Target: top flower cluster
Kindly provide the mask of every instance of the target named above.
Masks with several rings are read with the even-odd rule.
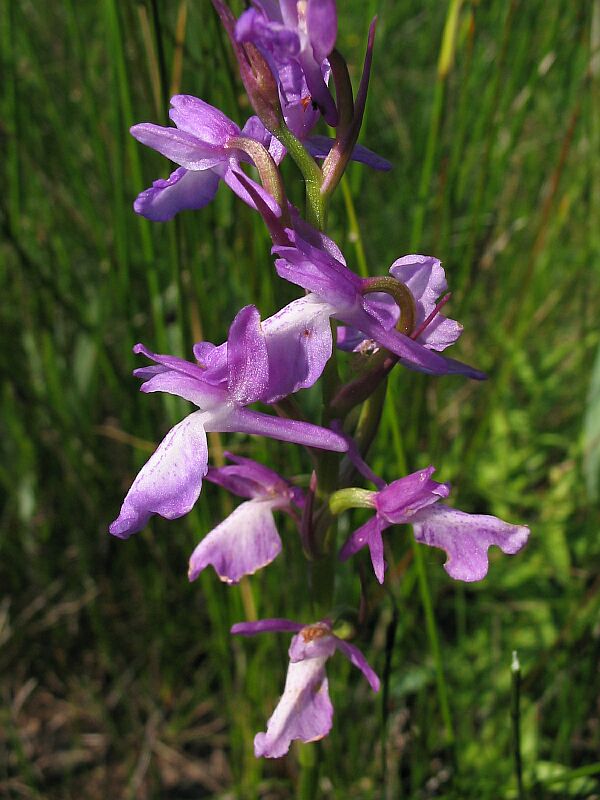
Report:
[[[352,410],[376,393],[397,363],[430,375],[458,374],[478,380],[486,377],[475,368],[441,354],[461,337],[462,325],[441,313],[449,297],[444,269],[435,257],[413,254],[396,259],[385,276],[362,278],[350,269],[337,245],[324,233],[328,201],[351,159],[381,171],[392,168],[387,160],[357,143],[365,108],[374,44],[375,20],[370,27],[362,75],[355,95],[346,64],[336,48],[337,14],[334,0],[257,0],[236,20],[222,0],[211,0],[231,40],[242,80],[255,113],[241,127],[216,108],[188,94],[171,98],[170,118],[176,127],[142,123],[132,127],[132,136],[179,165],[168,178],[157,180],[135,199],[134,211],[154,221],[167,221],[181,211],[201,209],[213,199],[221,182],[261,216],[270,233],[276,274],[305,292],[265,321],[253,305],[246,306],[234,317],[225,343],[197,342],[193,361],[154,353],[139,343],[134,349],[155,363],[135,371],[144,392],[168,392],[190,401],[197,409],[171,430],[135,479],[109,531],[124,540],[144,527],[155,513],[170,520],[186,514],[198,499],[204,477],[246,500],[198,544],[190,560],[190,580],[211,564],[221,579],[231,584],[274,561],[282,547],[272,512],[283,512],[295,520],[309,564],[338,555],[341,562],[368,546],[376,578],[383,583],[386,568],[382,532],[394,524],[412,525],[416,541],[445,550],[447,571],[455,580],[478,581],[488,572],[487,549],[493,544],[511,555],[527,541],[528,529],[484,515],[470,515],[442,504],[451,487],[432,480],[433,466],[396,479],[389,485],[370,470],[364,459],[379,421],[377,405],[363,406],[358,427]],[[282,618],[234,626],[233,632],[246,635],[266,631],[293,631],[290,669],[283,699],[255,745],[257,755],[284,755],[293,739],[315,740],[330,731],[332,712],[324,669],[325,661],[339,649],[362,671],[375,691],[380,683],[358,650],[335,633],[332,570],[322,570],[311,585],[318,622],[305,625]],[[208,468],[207,431],[251,433],[309,447],[316,469],[307,492],[263,465],[232,454],[229,467]],[[331,517],[358,506],[375,513],[337,552]],[[281,161],[290,156],[306,180],[306,208],[304,216],[288,199],[280,170]],[[323,374],[323,416],[318,425],[306,420],[289,396],[318,382]],[[341,351],[354,351],[354,368],[343,381],[337,360]],[[332,479],[331,459],[317,455],[323,451],[345,454]],[[349,486],[356,474],[375,484],[377,492]],[[335,131],[333,138],[313,133],[320,118]]]

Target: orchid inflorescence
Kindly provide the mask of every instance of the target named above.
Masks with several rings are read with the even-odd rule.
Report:
[[[486,575],[491,544],[512,555],[524,546],[530,531],[490,516],[468,514],[444,504],[451,486],[432,480],[432,465],[387,484],[364,462],[379,423],[387,375],[397,364],[432,375],[459,374],[477,380],[486,377],[478,370],[441,354],[461,337],[462,325],[440,313],[449,298],[444,269],[435,257],[415,254],[396,259],[386,276],[362,278],[350,270],[338,246],[324,233],[328,201],[351,159],[382,171],[392,167],[385,159],[357,143],[365,107],[375,35],[375,19],[370,27],[362,76],[355,96],[345,60],[336,49],[337,13],[334,0],[256,0],[237,20],[222,0],[212,0],[230,40],[254,114],[241,128],[217,109],[195,97],[178,94],[171,99],[171,128],[143,122],[130,129],[134,137],[180,166],[166,179],[157,180],[134,201],[135,212],[154,221],[167,221],[183,210],[199,210],[213,199],[221,181],[263,218],[272,239],[276,275],[304,290],[304,294],[264,321],[253,304],[237,312],[224,344],[196,343],[192,361],[151,352],[140,343],[133,349],[154,363],[136,370],[144,392],[165,392],[189,400],[198,409],[172,428],[135,479],[109,532],[124,539],[141,530],[155,513],[170,520],[188,513],[198,500],[204,478],[245,499],[198,544],[189,560],[190,581],[211,564],[220,579],[231,585],[273,562],[283,548],[273,512],[283,512],[296,522],[308,562],[313,623],[303,624],[281,618],[235,624],[231,633],[247,635],[273,631],[293,633],[285,690],[263,733],[255,737],[256,756],[284,756],[293,740],[316,741],[329,733],[333,716],[324,664],[338,650],[360,669],[375,692],[380,682],[360,651],[336,633],[333,564],[343,562],[368,546],[376,579],[383,584],[386,566],[382,533],[394,524],[410,525],[417,541],[447,552],[446,572],[457,581],[479,581]],[[306,446],[316,468],[304,488],[249,458],[227,453],[230,465],[209,468],[207,431],[248,433]],[[279,166],[287,156],[294,160],[306,182],[306,215],[288,201]],[[292,395],[321,381],[324,410],[319,425],[306,421]],[[369,509],[373,514],[337,551],[335,516],[353,508]],[[353,377],[342,383],[337,361],[343,351],[353,351]],[[336,131],[334,139],[312,133],[320,118]],[[376,486],[376,492],[352,485],[358,476]],[[280,415],[252,409],[256,402],[277,409]]]

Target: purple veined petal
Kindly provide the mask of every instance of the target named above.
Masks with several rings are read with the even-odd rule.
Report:
[[[306,14],[306,29],[315,59],[319,64],[330,55],[335,46],[337,35],[337,13],[335,0],[308,0]]]
[[[371,668],[362,652],[354,645],[335,637],[337,649],[341,652],[349,659],[351,663],[361,671],[367,680],[374,692],[378,692],[380,687],[380,681],[375,671]]]
[[[496,545],[506,554],[516,554],[525,544],[529,535],[529,529],[525,526],[509,524],[495,517],[486,515],[472,515],[441,504],[437,504],[420,512],[412,520],[415,539],[419,542],[445,550],[448,557],[444,567],[448,574],[454,579],[470,582],[482,580],[488,572],[488,558],[487,551],[490,546]]]
[[[263,322],[262,327],[266,342],[269,366],[269,381],[261,400],[267,403],[272,403],[303,388],[308,388],[318,380],[332,352],[332,340],[330,318],[335,309],[315,296],[310,294],[294,301]]]
[[[333,707],[330,700],[324,666],[326,657],[311,659],[289,664],[283,695],[268,722],[266,732],[257,734],[254,741],[255,757],[279,758],[287,753],[292,741],[298,739],[304,742],[316,741],[325,737],[331,729],[333,718]]]
[[[144,528],[153,513],[168,519],[178,518],[189,512],[195,503],[201,491],[202,479],[206,473],[208,464],[208,450],[201,412],[195,412],[171,429],[137,476],[125,498],[119,516],[110,526],[110,533],[124,539]]]
[[[175,128],[164,127],[149,123],[140,123],[130,128],[131,134],[140,142],[154,149],[172,161],[189,170],[205,170],[214,167],[224,160],[229,159],[229,153],[224,148],[201,142],[191,135]]]
[[[230,137],[239,136],[240,128],[220,110],[196,97],[188,95],[174,95],[170,101],[172,107],[169,112],[170,119],[177,125],[178,129],[195,137],[202,142],[220,148],[224,147]]]
[[[301,623],[298,623],[285,618],[271,618],[256,621],[236,623],[230,628],[230,633],[234,635],[239,635],[250,636],[265,632],[292,632],[297,633],[305,626]]]
[[[204,379],[204,370],[196,364],[190,362],[175,356],[154,353],[141,343],[137,343],[133,348],[133,352],[137,355],[142,354],[147,358],[168,369],[182,373],[201,381]]]
[[[229,329],[227,355],[228,389],[233,399],[240,405],[251,403],[261,398],[268,386],[269,378],[269,364],[265,336],[260,325],[260,315],[256,307],[249,305],[238,312]]]
[[[351,160],[360,163],[362,163],[378,171],[388,171],[393,167],[392,163],[372,151],[367,147],[357,144],[354,148],[352,153]],[[323,135],[312,135],[303,142],[304,146],[314,158],[323,159],[328,155],[334,143],[334,139]]]
[[[229,396],[226,389],[212,385],[175,371],[166,371],[157,374],[145,381],[139,389],[145,393],[162,392],[178,396],[193,403],[200,408],[206,410],[217,407],[223,408],[229,401]]]
[[[340,452],[346,452],[348,445],[345,439],[331,430],[301,421],[278,418],[264,413],[238,408],[224,415],[206,415],[206,431],[218,431],[222,432],[233,431],[258,435],[312,447]]]
[[[218,174],[209,169],[201,171],[190,171],[180,167],[172,173],[168,179],[159,179],[153,182],[152,186],[140,193],[134,202],[133,207],[136,213],[155,222],[162,222],[170,220],[179,212],[185,210],[199,210],[211,202],[217,191],[220,178]]]
[[[408,475],[396,480],[377,493],[374,500],[374,504],[379,514],[391,524],[400,524],[409,522],[414,515],[424,508],[436,503],[442,498],[446,498],[450,492],[450,485],[431,480],[431,476],[435,471],[434,466],[429,467]]]
[[[281,553],[282,545],[273,517],[273,510],[283,501],[279,498],[269,500],[263,499],[248,500],[240,505],[221,523],[203,538],[195,549],[190,559],[188,576],[190,581],[194,581],[205,567],[212,565],[221,581],[231,584],[238,583],[242,577],[253,574],[273,561]]]
[[[373,568],[378,581],[382,584],[384,580],[385,567],[382,532],[387,526],[382,519],[375,515],[351,534],[339,553],[340,560],[345,561],[364,547],[369,547]]]

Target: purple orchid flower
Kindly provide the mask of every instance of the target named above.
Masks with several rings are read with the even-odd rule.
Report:
[[[294,130],[311,126],[316,122],[316,111],[320,110],[329,125],[336,127],[338,120],[338,114],[334,100],[327,86],[329,67],[327,59],[334,48],[337,35],[337,14],[334,0],[253,0],[254,8],[245,11],[238,20],[236,27],[236,38],[241,42],[251,42],[257,46],[270,65],[279,83],[280,98],[287,124]]]
[[[292,741],[298,739],[304,742],[320,741],[332,728],[333,708],[329,697],[325,663],[338,649],[363,673],[375,693],[379,690],[379,679],[358,648],[333,634],[330,622],[325,620],[307,626],[285,619],[266,619],[260,621],[235,624],[231,629],[231,634],[252,635],[263,632],[295,632],[289,650],[290,661],[283,694],[274,712],[268,721],[266,732],[257,734],[254,741],[254,750],[256,757],[278,758],[284,756],[288,751]]]
[[[209,468],[206,479],[223,487],[237,495],[249,499],[240,505],[199,543],[191,556],[188,575],[191,582],[195,580],[203,569],[211,564],[222,581],[231,584],[239,582],[242,577],[252,574],[273,561],[280,553],[282,545],[273,516],[275,509],[294,515],[294,507],[302,507],[304,500],[303,493],[275,472],[252,460],[226,453],[227,458],[234,463],[221,468]]]
[[[385,567],[382,534],[384,530],[395,524],[412,524],[415,539],[419,542],[445,550],[448,558],[444,565],[446,572],[454,579],[469,582],[482,580],[488,572],[488,548],[495,544],[506,554],[515,554],[525,545],[530,531],[526,526],[512,525],[490,515],[472,515],[447,506],[438,501],[449,496],[450,486],[446,483],[438,483],[430,478],[435,469],[431,466],[395,481],[372,495],[370,503],[375,510],[375,516],[351,534],[340,553],[340,560],[345,560],[368,545],[375,574],[379,582],[383,584]]]
[[[181,397],[197,405],[200,410],[191,414],[170,431],[138,475],[124,500],[119,516],[110,527],[111,534],[125,538],[142,529],[154,513],[171,520],[188,513],[198,498],[208,466],[206,431],[236,432],[256,434],[313,447],[345,452],[348,446],[344,438],[330,430],[306,422],[278,418],[245,407],[259,400],[268,403],[312,384],[318,377],[331,353],[324,329],[328,327],[327,314],[319,305],[311,318],[304,310],[312,304],[304,297],[300,306],[297,300],[261,325],[258,311],[253,305],[242,309],[232,323],[226,344],[216,348],[212,343],[201,343],[193,349],[200,363],[194,364],[173,356],[154,354],[138,343],[133,352],[146,354],[156,365],[136,370],[134,374],[145,380],[140,389],[145,392],[162,391]],[[289,361],[278,357],[283,351],[290,354]]]
[[[134,203],[135,212],[153,221],[166,221],[182,210],[195,210],[205,207],[214,197],[221,179],[245,202],[255,209],[254,202],[239,179],[242,161],[249,161],[248,155],[235,147],[235,138],[244,137],[263,139],[262,125],[257,118],[251,118],[242,130],[219,110],[199,99],[188,95],[175,95],[171,100],[170,117],[177,127],[165,127],[150,123],[140,123],[129,129],[135,138],[181,166],[166,179],[160,179],[138,196]],[[273,199],[259,184],[252,183],[267,205],[275,204]],[[276,156],[281,157],[279,147],[273,142]]]
[[[439,356],[431,350],[440,348],[442,335],[439,330],[448,337],[455,334],[457,339],[461,329],[458,323],[442,318],[433,329],[439,335],[417,341],[397,331],[393,326],[396,315],[380,300],[372,301],[364,295],[373,279],[362,279],[346,267],[344,260],[325,248],[308,242],[294,231],[286,230],[288,240],[294,246],[277,244],[272,249],[279,257],[276,261],[276,270],[281,277],[304,288],[322,298],[326,298],[328,305],[335,307],[335,318],[358,330],[366,337],[398,356],[404,365],[416,370],[432,374],[462,374],[475,379],[486,378],[483,373],[461,362]],[[422,297],[428,298],[435,289],[433,282],[431,287],[422,289],[422,296],[414,298],[420,313],[429,307]],[[399,259],[392,268],[400,275],[413,270],[413,262],[404,264],[405,259]],[[420,281],[414,280],[415,291],[421,292],[422,274]],[[424,257],[405,257],[417,260]],[[439,273],[435,278],[439,285]]]
[[[414,254],[397,259],[390,268],[390,274],[409,289],[413,297],[415,306],[415,332],[411,337],[430,350],[441,351],[455,343],[462,333],[463,327],[459,322],[445,317],[439,311],[438,298],[446,292],[448,288],[444,270],[439,260],[430,256]],[[395,326],[399,317],[399,309],[391,296],[384,293],[373,293],[367,298],[367,303],[389,331]],[[376,343],[364,337],[359,330],[341,325],[338,329],[337,344],[340,349],[362,352],[376,348]]]

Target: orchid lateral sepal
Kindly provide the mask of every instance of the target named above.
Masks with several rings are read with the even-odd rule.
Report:
[[[338,515],[349,509],[356,508],[374,508],[373,499],[375,492],[355,487],[338,490],[331,495],[329,501],[329,508],[332,514]]]

